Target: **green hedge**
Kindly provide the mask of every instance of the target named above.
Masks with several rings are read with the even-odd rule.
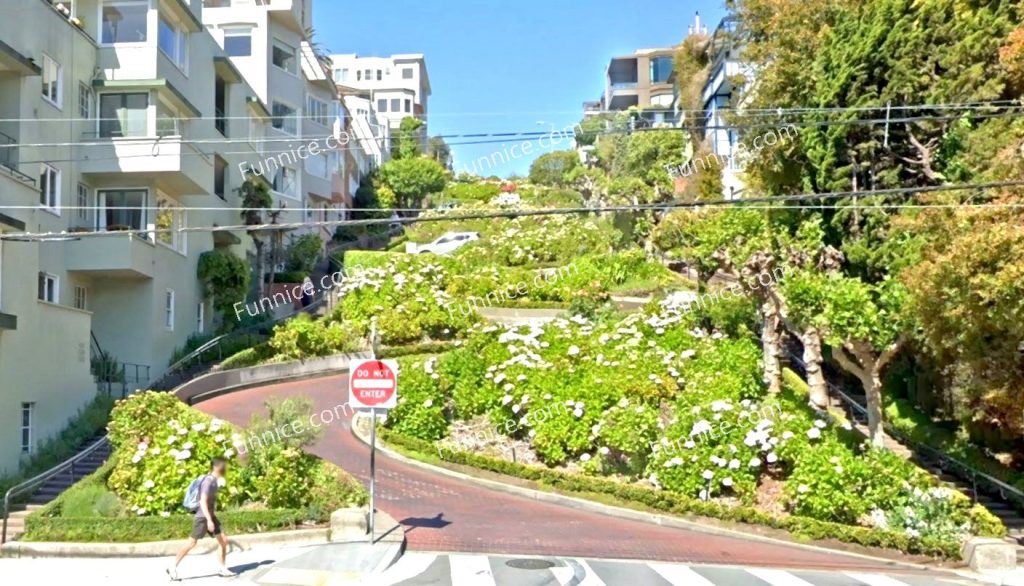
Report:
[[[382,359],[421,354],[439,354],[453,350],[456,347],[453,341],[438,341],[434,342],[428,342],[399,346],[386,347],[381,350],[378,357]]]
[[[529,480],[560,491],[585,495],[602,494],[624,502],[678,515],[693,515],[782,529],[800,537],[812,540],[834,539],[863,546],[895,549],[908,553],[955,559],[960,559],[960,544],[932,539],[913,540],[903,533],[847,525],[796,516],[775,517],[746,506],[729,506],[690,498],[677,493],[621,483],[610,480],[566,473],[561,471],[515,463],[473,453],[445,450],[445,461]],[[388,429],[381,429],[382,438],[393,446],[408,454],[423,460],[435,462],[439,459],[437,449],[433,443],[400,435]]]
[[[91,542],[130,543],[183,539],[189,535],[192,524],[193,515],[175,515],[167,518],[151,516],[137,517],[81,518],[47,517],[37,513],[26,517],[26,532],[21,539],[27,541]],[[260,511],[224,511],[217,514],[227,535],[233,535],[300,528],[305,521],[326,522],[328,513],[317,515],[321,518],[308,519],[307,511],[291,510],[264,510]]]

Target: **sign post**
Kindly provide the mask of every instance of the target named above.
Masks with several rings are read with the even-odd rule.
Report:
[[[369,408],[372,417],[370,436],[370,506],[368,522],[370,544],[374,539],[375,489],[375,463],[376,421],[378,409],[393,409],[397,403],[397,384],[398,366],[395,360],[376,360],[378,341],[377,343],[376,322],[373,319],[371,333],[374,358],[366,360],[352,360],[350,367],[350,402],[353,408]]]

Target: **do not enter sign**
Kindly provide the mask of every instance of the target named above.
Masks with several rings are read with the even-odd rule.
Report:
[[[350,405],[356,408],[381,408],[385,409],[394,408],[397,402],[397,382],[398,366],[396,360],[383,360],[366,359],[352,361],[350,368]]]

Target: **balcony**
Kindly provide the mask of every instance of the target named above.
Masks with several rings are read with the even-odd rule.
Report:
[[[19,171],[18,168],[18,154],[17,141],[12,137],[4,133],[0,132],[0,171],[9,175],[20,181],[28,184],[35,185],[36,179]]]
[[[65,263],[68,271],[88,273],[92,276],[135,279],[152,279],[155,273],[157,247],[150,241],[132,232],[122,235],[98,236],[85,237],[65,243]]]
[[[190,144],[183,144],[181,135],[156,137],[86,139],[88,144],[82,147],[79,168],[83,175],[99,182],[106,180],[113,185],[126,180],[123,174],[146,174],[139,179],[156,179],[159,185],[175,192],[188,194],[207,193],[213,181],[213,169],[207,157]]]
[[[266,7],[270,17],[276,20],[286,27],[297,32],[304,32],[303,13],[302,15],[303,4],[303,0],[256,0],[256,5]]]

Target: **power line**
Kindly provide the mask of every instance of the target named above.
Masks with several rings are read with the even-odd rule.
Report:
[[[595,208],[586,207],[564,208],[549,208],[522,210],[499,210],[469,214],[447,214],[436,216],[427,216],[396,218],[371,218],[356,220],[329,220],[309,222],[269,223],[255,225],[213,226],[173,228],[161,228],[115,231],[100,230],[79,232],[0,233],[0,240],[35,241],[79,239],[85,237],[114,237],[128,235],[140,235],[148,240],[147,234],[172,233],[241,231],[281,231],[305,228],[340,226],[354,226],[397,223],[410,224],[422,222],[459,221],[475,219],[508,218],[597,213],[655,211],[667,211],[675,209],[733,209],[748,206],[755,210],[754,204],[772,204],[818,200],[831,200],[849,197],[871,197],[895,195],[921,195],[929,193],[1024,186],[1023,181],[1015,181],[922,187],[895,188],[869,191],[846,191],[812,194],[761,197],[739,200],[721,201],[669,202]],[[977,207],[981,204],[923,204],[909,207]],[[986,207],[1002,207],[1009,208],[1024,207],[1022,204],[990,204]],[[801,209],[822,209],[824,205],[803,205]],[[859,207],[867,209],[880,206],[865,204]],[[778,209],[777,204],[763,207]],[[377,210],[385,214],[390,210]]]

